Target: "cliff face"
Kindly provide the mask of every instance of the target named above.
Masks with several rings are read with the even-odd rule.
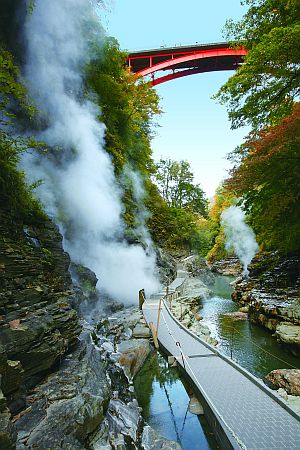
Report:
[[[0,435],[0,448],[9,448],[9,434],[13,442],[15,438],[14,431],[9,423],[9,410],[14,415],[26,407],[26,392],[38,383],[49,370],[54,368],[66,352],[76,344],[81,328],[76,311],[70,307],[74,294],[68,268],[70,263],[68,254],[63,251],[62,238],[56,226],[49,219],[40,219],[31,226],[23,227],[12,222],[6,214],[0,212],[0,367],[2,396],[0,396],[0,429],[7,427],[7,434],[3,431]]]
[[[296,355],[300,355],[300,260],[299,256],[283,257],[276,253],[262,254],[257,255],[250,266],[250,278],[248,281],[240,280],[235,284],[235,291],[232,296],[233,300],[249,307],[249,316],[251,321],[259,324],[274,332],[278,341],[283,343]]]

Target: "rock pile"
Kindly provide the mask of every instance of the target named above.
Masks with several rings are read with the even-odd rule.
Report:
[[[300,369],[276,369],[267,374],[264,379],[265,383],[270,387],[277,390],[277,394],[296,412],[300,414]]]
[[[115,448],[122,450],[128,448],[139,448],[147,450],[166,449],[180,450],[181,446],[160,436],[144,422],[134,392],[133,379],[152,350],[149,340],[150,332],[142,315],[137,307],[130,307],[115,313],[111,316],[102,320],[99,324],[93,338],[99,350],[109,378],[112,392],[112,397],[109,403],[107,412],[99,430],[90,444],[93,450],[111,450]]]
[[[205,324],[200,322],[204,319],[199,313],[199,302],[198,297],[194,298],[183,296],[175,300],[173,300],[170,306],[172,312],[175,317],[187,328],[202,339],[204,341],[211,345],[216,346],[218,342],[211,334],[209,327]]]

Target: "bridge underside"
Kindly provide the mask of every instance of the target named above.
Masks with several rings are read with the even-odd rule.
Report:
[[[137,52],[133,52],[128,55],[127,62],[132,71],[138,75],[143,76],[151,75],[152,84],[156,85],[174,79],[199,73],[217,71],[232,70],[236,70],[243,61],[243,58],[246,54],[246,50],[242,48],[238,49],[230,49],[227,43],[199,45],[188,47],[182,47],[166,48]]]

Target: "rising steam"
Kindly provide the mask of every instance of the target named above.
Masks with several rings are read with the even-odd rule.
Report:
[[[241,263],[246,277],[249,275],[248,266],[257,252],[259,248],[255,238],[255,235],[253,231],[245,222],[246,216],[243,210],[237,206],[231,206],[223,211],[221,215],[221,223],[224,229],[226,240],[226,249],[233,248]]]
[[[84,0],[36,0],[34,10],[28,21],[26,28],[27,48],[27,63],[25,69],[25,76],[30,94],[41,113],[41,122],[48,124],[37,137],[48,144],[52,149],[48,158],[34,155],[28,156],[24,164],[31,180],[43,179],[44,183],[38,188],[37,192],[49,214],[57,221],[64,236],[64,246],[73,261],[85,265],[94,271],[100,281],[101,289],[115,299],[128,303],[135,302],[138,290],[144,288],[149,294],[158,288],[154,275],[155,267],[155,255],[147,253],[141,246],[133,245],[129,246],[124,239],[124,228],[121,218],[123,208],[121,201],[122,192],[115,178],[111,161],[104,149],[105,133],[105,126],[96,119],[100,112],[96,105],[82,98],[82,68],[88,61],[89,56],[88,39],[89,34],[104,39],[94,14],[91,2]]]

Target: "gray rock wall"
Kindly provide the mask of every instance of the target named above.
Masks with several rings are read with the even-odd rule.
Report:
[[[261,253],[256,256],[250,266],[250,279],[247,281],[243,279],[239,279],[236,284],[234,293],[232,295],[233,300],[244,306],[248,306],[250,320],[254,323],[260,324],[271,331],[275,332],[276,339],[284,344],[296,355],[300,355],[300,258],[296,256],[283,257],[276,253]]]
[[[26,398],[27,391],[34,386],[58,363],[66,352],[77,343],[81,328],[76,312],[70,307],[70,302],[74,295],[68,269],[70,261],[68,255],[62,249],[62,238],[56,226],[48,219],[42,219],[36,220],[34,225],[26,226],[11,222],[8,216],[0,212],[0,363],[1,387],[3,394],[3,400],[13,415],[27,407]],[[0,413],[2,417],[9,414],[7,408],[3,406]],[[9,448],[7,443],[2,447],[0,434],[0,448]],[[15,432],[11,431],[12,442],[15,438]]]

